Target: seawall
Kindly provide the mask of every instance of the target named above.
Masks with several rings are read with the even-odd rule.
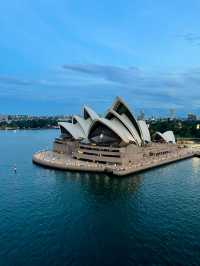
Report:
[[[195,150],[188,149],[178,154],[171,155],[167,157],[158,158],[153,160],[148,160],[139,164],[134,164],[126,166],[121,166],[101,164],[97,163],[81,161],[67,156],[63,154],[59,154],[52,151],[41,151],[34,154],[32,159],[34,163],[45,167],[62,170],[69,171],[75,171],[96,172],[109,173],[119,177],[137,173],[159,167],[179,161],[187,159],[194,157],[200,157],[200,153]]]

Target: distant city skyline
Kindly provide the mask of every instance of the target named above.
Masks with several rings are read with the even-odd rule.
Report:
[[[200,63],[198,55],[200,51],[200,40],[199,19],[200,2],[196,0],[187,1],[183,0],[166,1],[140,0],[133,1],[129,0],[109,1],[76,0],[63,1],[48,0],[38,1],[7,0],[1,3],[0,18],[1,39],[0,44],[0,114],[16,114],[49,115],[79,113],[80,105],[87,104],[94,108],[100,113],[111,105],[113,97],[118,95],[123,97],[138,115],[142,107],[146,116],[166,116],[170,110],[176,109],[176,116],[185,116],[190,112],[200,115]]]
[[[194,121],[198,121],[200,120],[200,116],[199,116],[195,113],[190,112],[184,115],[180,116],[174,115],[172,117],[171,113],[171,109],[170,108],[169,112],[162,116],[160,114],[156,116],[157,115],[149,115],[145,114],[143,110],[139,110],[141,111],[135,116],[139,119],[137,120],[179,120],[186,121],[184,120]],[[58,114],[42,115],[22,114],[13,114],[9,113],[5,114],[0,113],[0,122],[5,121],[19,120],[40,119],[52,118],[53,119],[70,119],[72,118],[73,114]],[[104,116],[105,112],[100,114],[98,115],[100,116]],[[80,115],[82,115],[82,114],[79,110]]]

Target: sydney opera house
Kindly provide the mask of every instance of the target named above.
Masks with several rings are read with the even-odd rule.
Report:
[[[127,165],[132,164],[158,156],[175,152],[177,148],[174,135],[172,131],[168,131],[163,133],[157,132],[151,137],[148,126],[144,120],[138,120],[125,102],[119,97],[117,97],[111,107],[107,111],[104,116],[97,114],[94,110],[87,106],[83,106],[82,115],[73,115],[69,121],[59,122],[60,131],[61,131],[60,137],[56,138],[53,145],[53,152],[66,155],[70,158],[83,162],[94,162],[98,164],[115,165]]]

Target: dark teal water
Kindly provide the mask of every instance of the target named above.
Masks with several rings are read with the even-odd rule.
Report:
[[[188,160],[128,178],[118,179],[103,175],[62,172],[46,169],[33,165],[31,161],[32,153],[43,148],[50,147],[53,139],[59,133],[55,130],[40,131],[0,132],[0,266],[56,265],[79,265],[83,266],[106,265],[200,265],[200,159]],[[13,164],[17,164],[17,174],[13,172]]]

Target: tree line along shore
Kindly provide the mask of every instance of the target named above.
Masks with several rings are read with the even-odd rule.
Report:
[[[0,130],[8,130],[25,129],[43,129],[54,128],[58,127],[58,119],[54,118],[50,119],[46,118],[47,119],[36,118],[34,119],[18,120],[8,121],[10,122],[4,121],[0,122]]]
[[[164,132],[168,130],[172,130],[177,138],[200,138],[200,120],[193,121],[185,120],[181,120],[175,119],[177,120],[163,119],[160,119],[156,120],[147,120],[149,127],[151,135],[158,131],[159,132]],[[0,130],[6,130],[27,129],[41,129],[58,128],[58,123],[59,119],[55,118],[51,117],[53,118],[40,118],[17,120],[5,121],[1,121],[0,124]]]

